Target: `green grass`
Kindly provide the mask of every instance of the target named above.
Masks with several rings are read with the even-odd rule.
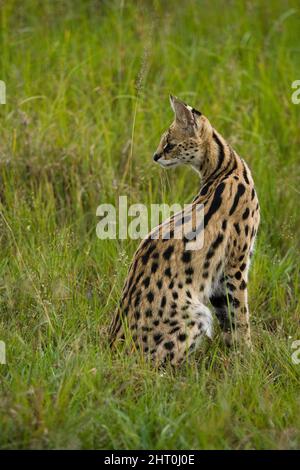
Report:
[[[291,342],[300,338],[299,277],[299,144],[300,105],[291,104],[291,82],[300,78],[299,1],[167,1],[31,1],[11,0],[0,4],[0,77],[7,85],[7,105],[0,105],[0,237],[0,340],[6,341],[7,365],[0,365],[0,448],[107,448],[294,449],[300,447],[300,365],[293,364]],[[119,195],[128,195],[130,203],[189,203],[200,185],[196,175],[184,167],[167,172],[152,163],[151,156],[173,115],[168,102],[169,91],[201,109],[251,166],[261,204],[262,221],[250,277],[249,297],[255,352],[245,356],[223,349],[217,331],[212,345],[206,345],[180,369],[162,374],[150,368],[139,356],[112,355],[107,346],[106,329],[119,296],[137,241],[100,241],[96,236],[96,208],[102,202],[116,202]]]

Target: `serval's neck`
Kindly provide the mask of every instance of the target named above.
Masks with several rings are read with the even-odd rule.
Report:
[[[202,186],[209,182],[216,179],[226,173],[231,172],[238,168],[238,166],[242,165],[242,161],[236,153],[221,135],[214,129],[213,132],[212,137],[207,143],[205,154],[199,163],[199,167],[195,169],[200,173],[202,181]]]

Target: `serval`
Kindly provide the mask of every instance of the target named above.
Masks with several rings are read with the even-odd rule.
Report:
[[[162,137],[153,159],[164,168],[176,167],[181,164],[189,165],[200,174],[202,183],[198,195],[194,198],[193,205],[202,204],[204,208],[204,243],[200,250],[187,250],[185,238],[174,239],[174,219],[170,218],[171,226],[169,239],[151,237],[151,233],[142,241],[134,256],[123,290],[121,300],[112,320],[109,331],[111,345],[125,341],[129,334],[131,344],[140,349],[157,364],[162,365],[167,361],[176,366],[186,358],[189,352],[195,350],[203,336],[212,337],[212,307],[219,322],[226,344],[231,345],[234,341],[251,347],[247,287],[249,267],[260,219],[258,198],[250,171],[245,162],[213,127],[203,114],[170,95],[171,105],[175,115],[174,121]]]

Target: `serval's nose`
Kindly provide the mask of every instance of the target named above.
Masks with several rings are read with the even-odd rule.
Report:
[[[161,158],[162,154],[155,153],[153,156],[153,160],[156,162]]]

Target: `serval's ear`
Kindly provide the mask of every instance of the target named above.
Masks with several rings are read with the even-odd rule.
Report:
[[[194,114],[193,116],[192,108],[187,105],[183,102],[179,100],[174,96],[170,95],[170,103],[173,110],[175,114],[175,117],[176,123],[185,129],[193,130],[197,125],[195,118]]]

